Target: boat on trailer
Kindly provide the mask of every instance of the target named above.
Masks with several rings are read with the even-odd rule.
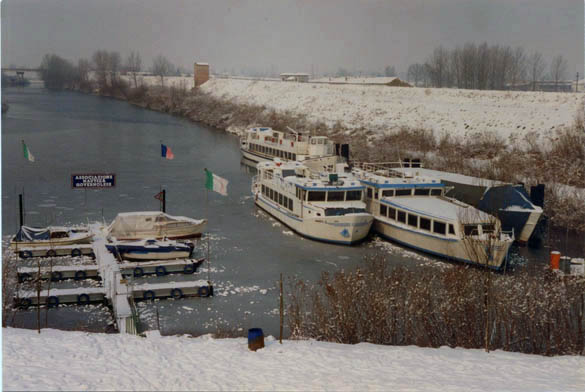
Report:
[[[448,259],[498,269],[504,268],[506,262],[508,251],[514,240],[514,232],[504,232],[498,218],[457,200],[445,196],[446,186],[437,179],[413,175],[409,172],[400,173],[370,164],[354,167],[352,171],[366,188],[366,201],[367,209],[375,218],[373,230],[382,237],[417,250]]]
[[[14,250],[19,248],[40,247],[49,247],[79,244],[86,244],[91,243],[93,236],[86,227],[73,227],[51,226],[43,228],[36,228],[22,225],[17,234],[11,239],[10,248]]]
[[[157,211],[136,212],[119,213],[108,228],[108,236],[113,237],[117,240],[122,241],[128,241],[146,239],[184,239],[200,237],[207,224],[207,219],[201,219],[199,220],[181,216],[172,216],[162,212]]]
[[[282,162],[278,160],[258,163],[258,175],[253,178],[252,189],[256,205],[301,235],[311,239],[331,243],[349,245],[359,242],[367,236],[373,221],[372,215],[366,211],[366,206],[363,200],[364,186],[350,173],[320,173],[311,170],[300,162]]]
[[[249,160],[257,163],[272,160],[277,158],[281,161],[297,161],[301,162],[309,160],[314,161],[314,165],[322,166],[326,170],[333,171],[336,164],[344,160],[337,153],[346,156],[349,154],[347,145],[337,145],[326,136],[311,136],[296,131],[288,126],[288,132],[277,131],[269,127],[257,127],[246,130],[240,141],[240,146],[243,157]]]
[[[154,239],[134,241],[111,241],[106,244],[106,248],[117,258],[132,261],[167,260],[175,259],[190,258],[194,248],[193,244],[167,240],[161,241]]]

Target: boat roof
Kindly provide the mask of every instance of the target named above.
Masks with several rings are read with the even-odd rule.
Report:
[[[385,197],[381,199],[382,203],[390,206],[399,208],[429,217],[450,221],[459,221],[462,223],[479,223],[494,222],[496,218],[471,206],[453,199],[441,197],[415,196],[410,197]]]
[[[426,176],[395,176],[379,174],[365,171],[361,169],[353,169],[352,171],[361,182],[367,185],[373,186],[377,188],[408,188],[431,187],[444,187],[445,185],[441,183],[439,179]]]
[[[507,185],[508,183],[476,177],[442,171],[423,168],[393,168],[392,170],[403,174],[410,173],[414,174],[416,176],[423,176],[435,179],[457,183],[470,185],[490,187],[502,185]]]
[[[352,173],[332,173],[312,171],[306,166],[298,162],[281,162],[278,160],[262,162],[257,165],[257,168],[267,170],[273,169],[276,176],[282,176],[282,172],[287,170],[296,172],[294,175],[288,175],[281,177],[286,181],[306,190],[320,191],[340,189],[341,190],[361,190],[366,189]],[[335,182],[329,182],[330,174],[336,174],[339,179]],[[296,173],[300,171],[310,176],[298,176]]]

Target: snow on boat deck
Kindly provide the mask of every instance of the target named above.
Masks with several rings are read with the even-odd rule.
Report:
[[[272,336],[265,339],[266,347],[255,352],[249,351],[246,338],[213,339],[208,335],[196,338],[181,336],[160,337],[157,332],[148,333],[147,339],[129,335],[92,334],[43,329],[40,335],[34,330],[4,328],[3,333],[3,389],[8,390],[292,390],[329,390],[344,391],[355,390],[462,391],[585,391],[585,356],[548,357],[498,351],[487,353],[481,350],[441,348],[433,349],[410,346],[384,346],[369,344],[346,345],[313,341],[284,341],[281,346]]]

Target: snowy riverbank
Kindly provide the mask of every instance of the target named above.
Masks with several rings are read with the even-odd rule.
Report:
[[[229,79],[211,79],[201,86],[201,90],[224,100],[233,100],[237,103],[262,106],[281,112],[287,111],[297,115],[306,115],[309,120],[324,123],[331,127],[338,122],[347,129],[365,128],[381,135],[394,132],[401,127],[431,129],[437,138],[447,133],[452,137],[465,139],[484,132],[494,133],[513,144],[527,136],[543,145],[556,135],[555,130],[573,125],[578,112],[584,110],[585,94],[565,93],[463,90],[458,89],[414,88],[379,86],[334,85],[305,83],[260,81]]]
[[[196,338],[181,336],[162,337],[156,332],[149,333],[147,339],[126,335],[113,335],[45,330],[39,335],[35,330],[3,329],[3,390],[397,390],[420,391],[440,390],[457,391],[581,391],[585,389],[585,357],[568,356],[546,357],[497,351],[488,354],[480,350],[381,346],[369,344],[345,345],[312,341],[284,341],[282,346],[271,337],[265,339],[266,347],[256,352],[248,351],[246,338],[228,339],[213,339],[208,335]]]

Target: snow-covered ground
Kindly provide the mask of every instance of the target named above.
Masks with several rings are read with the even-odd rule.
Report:
[[[433,129],[437,138],[446,133],[456,137],[475,137],[476,133],[492,132],[510,141],[512,137],[519,140],[532,131],[545,146],[548,137],[553,137],[556,129],[574,124],[577,111],[584,111],[585,94],[565,93],[526,92],[422,88],[406,88],[382,86],[338,85],[306,83],[257,81],[229,79],[211,79],[200,88],[215,96],[255,105],[261,105],[280,111],[287,110],[295,114],[307,115],[310,120],[319,121],[332,125],[338,121],[349,128],[364,127],[380,134],[391,132],[402,126]]]
[[[310,341],[284,341],[282,345],[270,337],[265,339],[266,348],[253,352],[248,350],[246,338],[214,339],[208,335],[196,338],[182,336],[162,337],[156,332],[149,333],[147,338],[124,335],[113,335],[45,330],[39,335],[36,331],[19,329],[3,329],[3,390],[314,390],[483,391],[585,391],[585,357],[572,356],[546,357],[497,351],[488,354],[480,350],[381,346],[369,344],[347,345]]]

